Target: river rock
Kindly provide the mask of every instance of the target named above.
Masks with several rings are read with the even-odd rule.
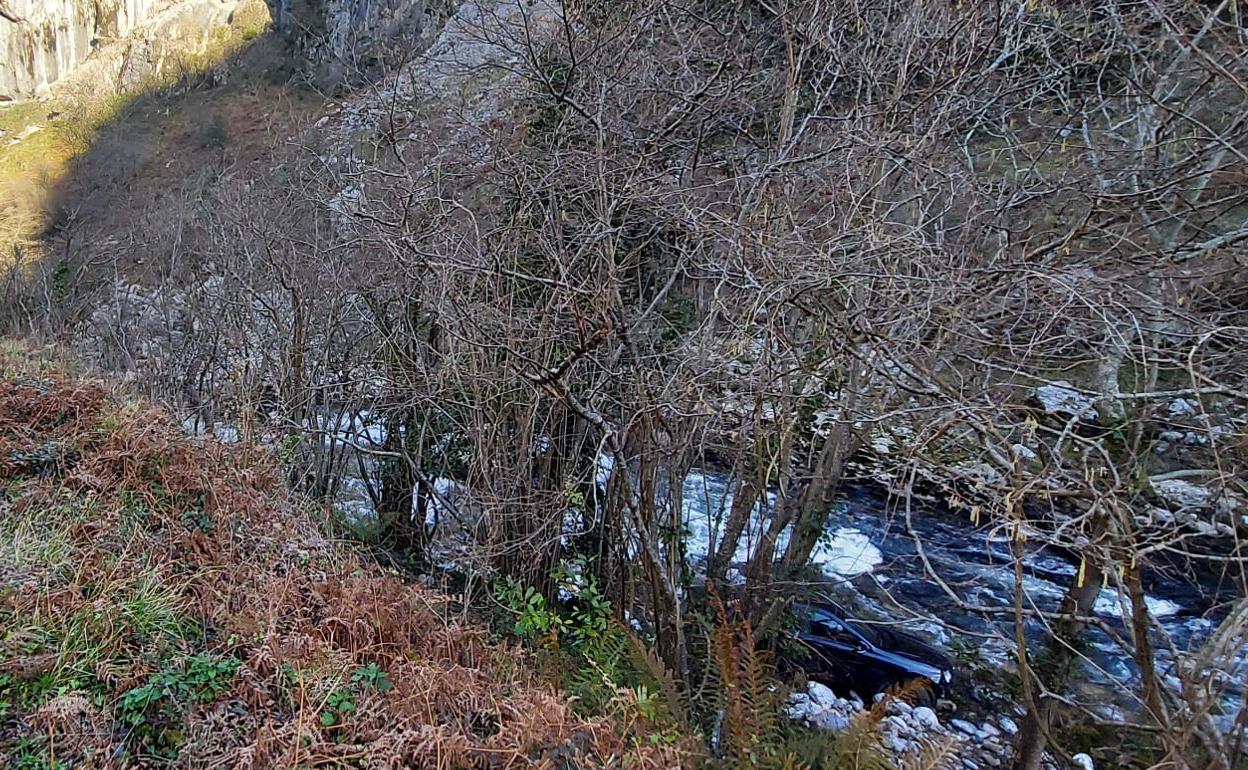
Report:
[[[1097,415],[1093,399],[1081,393],[1068,381],[1055,381],[1036,389],[1035,396],[1046,413],[1060,416],[1075,417],[1087,421],[1094,420]]]
[[[942,726],[936,713],[929,707],[921,706],[913,709],[910,715],[912,721],[918,725],[929,731],[940,731]]]
[[[824,709],[837,707],[840,699],[829,687],[817,682],[809,682],[807,688],[807,694],[814,703]]]
[[[806,691],[792,694],[787,712],[790,718],[815,728],[832,731],[844,729],[849,726],[851,709],[849,702],[839,698],[827,687],[816,682],[810,682]]]
[[[1094,762],[1088,754],[1084,753],[1080,753],[1074,755],[1071,759],[1075,766],[1076,766],[1082,770],[1095,770]]]
[[[974,737],[978,734],[978,730],[977,726],[970,722],[960,719],[953,719],[950,723],[952,727],[970,737]]]
[[[1035,451],[1023,444],[1019,443],[1016,443],[1012,445],[1011,449],[1014,454],[1024,460],[1035,460],[1039,458]]]
[[[1198,404],[1192,400],[1183,398],[1172,401],[1168,406],[1168,411],[1173,416],[1189,416],[1197,413],[1198,409]]]
[[[1003,716],[998,719],[998,723],[1001,729],[1008,735],[1016,735],[1019,729],[1017,723],[1007,716]]]
[[[883,737],[884,744],[895,754],[899,756],[908,753],[914,749],[914,745],[897,734],[889,733],[885,733]]]
[[[981,725],[979,732],[980,737],[991,738],[1001,736],[1001,731],[996,726],[989,722],[986,722]]]
[[[1181,479],[1170,478],[1152,482],[1153,489],[1160,498],[1172,506],[1180,509],[1199,508],[1207,504],[1212,496],[1212,489]]]
[[[904,718],[895,715],[886,717],[884,725],[886,732],[904,737],[909,737],[914,731]]]

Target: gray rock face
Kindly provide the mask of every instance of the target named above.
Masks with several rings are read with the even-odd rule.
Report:
[[[124,35],[144,20],[168,0],[0,0],[0,66],[0,99],[14,99],[33,96],[37,90],[61,79],[82,63],[102,41]]]
[[[71,75],[92,91],[123,92],[159,71],[177,54],[200,51],[219,27],[224,26],[241,3],[257,3],[261,0],[0,0],[0,101],[34,97]]]
[[[0,0],[0,101],[31,98],[92,62],[91,85],[124,87],[161,69],[161,64],[172,52],[199,50],[217,25],[225,24],[239,3],[263,3],[280,28],[296,41],[298,52],[331,82],[375,80],[406,57],[424,50],[443,22],[459,4],[458,0]]]
[[[312,63],[321,66],[336,80],[377,74],[368,71],[382,64],[393,65],[396,52],[414,52],[423,50],[442,21],[452,13],[458,4],[457,0],[271,0],[278,28],[297,40],[304,56]]]

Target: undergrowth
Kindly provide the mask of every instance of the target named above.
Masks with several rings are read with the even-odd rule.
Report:
[[[565,600],[553,607],[534,589],[509,581],[495,584],[495,633],[462,623],[446,597],[413,585],[353,547],[324,538],[303,502],[287,496],[274,457],[259,448],[184,437],[166,413],[71,372],[50,356],[8,342],[0,344],[0,754],[9,768],[144,767],[312,768],[710,767],[881,770],[899,765],[879,741],[885,705],[877,705],[836,736],[802,729],[781,717],[785,697],[749,627],[714,598],[705,636],[705,686],[688,693],[638,633],[622,623],[584,565],[567,564],[557,576]],[[939,767],[951,756],[950,746],[932,746],[900,766],[922,770]],[[506,639],[524,640],[528,653],[507,644]]]
[[[12,343],[0,344],[0,753],[3,768],[185,767],[276,768],[333,767],[672,767],[690,764],[682,748],[663,737],[655,739],[646,721],[621,719],[619,709],[596,712],[557,693],[518,650],[491,643],[487,631],[459,623],[444,597],[410,584],[349,547],[325,539],[306,514],[306,505],[287,497],[270,456],[260,449],[185,438],[167,414],[68,371],[54,359]]]
[[[920,741],[918,753],[898,758],[884,746],[881,730],[891,699],[915,700],[917,693],[903,688],[885,693],[885,697],[853,719],[847,728],[834,734],[805,727],[784,717],[787,690],[776,677],[747,619],[735,616],[713,591],[708,602],[712,617],[705,629],[704,680],[696,693],[688,693],[649,645],[634,631],[615,620],[613,610],[582,563],[565,564],[556,575],[563,602],[553,607],[538,590],[511,580],[496,581],[491,594],[502,611],[495,616],[495,630],[526,640],[536,651],[544,669],[588,712],[610,711],[620,722],[642,725],[650,743],[683,746],[685,757],[708,767],[741,770],[794,770],[801,767],[834,770],[934,770],[955,765],[957,754],[954,739]]]

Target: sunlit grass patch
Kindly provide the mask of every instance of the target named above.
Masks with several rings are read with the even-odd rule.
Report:
[[[144,95],[197,84],[249,46],[272,27],[267,4],[259,0],[249,0],[233,12],[229,24],[207,32],[187,20],[184,29],[174,29],[170,39],[187,41],[185,50],[178,50],[174,42],[163,52],[160,69],[141,83],[120,92],[93,82],[77,83],[72,75],[54,87],[54,97],[43,101],[27,101],[0,106],[0,267],[10,264],[19,252],[32,249],[53,218],[54,195],[72,170],[74,161],[93,147],[105,127],[120,118]]]

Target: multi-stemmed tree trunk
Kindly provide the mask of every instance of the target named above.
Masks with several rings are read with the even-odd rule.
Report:
[[[1091,614],[1102,585],[1101,540],[1105,534],[1106,513],[1093,511],[1088,529],[1089,546],[1058,610],[1059,617],[1051,627],[1051,636],[1041,652],[1033,657],[1028,650],[1019,650],[1021,676],[1030,680],[1023,690],[1030,695],[1016,747],[1015,770],[1038,770],[1051,737],[1050,730],[1055,701],[1052,695],[1062,693],[1076,673],[1088,618]]]

